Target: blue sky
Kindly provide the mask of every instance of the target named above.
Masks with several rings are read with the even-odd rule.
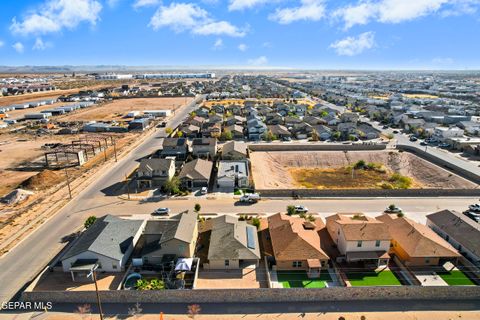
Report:
[[[277,67],[336,69],[480,69],[480,0],[241,0],[202,0],[196,1],[136,0],[3,0],[0,15],[0,65],[98,65],[102,64],[180,66],[224,66]]]

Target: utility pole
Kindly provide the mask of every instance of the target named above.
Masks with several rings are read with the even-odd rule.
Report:
[[[104,151],[104,160],[106,163],[107,159],[107,152],[106,154],[107,146],[107,142],[106,144],[103,151]]]
[[[115,162],[118,162],[117,156],[116,141],[114,138],[113,140],[114,154],[115,158]]]
[[[130,199],[130,195],[129,182],[127,174],[125,174],[125,178],[127,189],[127,193],[129,201]]]
[[[92,276],[93,281],[94,281],[96,293],[97,303],[98,304],[100,320],[103,320],[103,313],[100,298],[98,288],[96,273],[96,269],[98,268],[98,264],[95,264],[92,268],[90,273],[86,276],[88,277]]]
[[[71,190],[70,181],[67,169],[67,167],[64,168],[66,177],[68,190],[69,194],[69,198],[72,199],[72,194]]]

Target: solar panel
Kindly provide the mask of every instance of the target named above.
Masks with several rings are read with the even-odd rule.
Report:
[[[246,227],[247,241],[247,247],[251,249],[255,249],[255,234],[256,230],[253,228]]]

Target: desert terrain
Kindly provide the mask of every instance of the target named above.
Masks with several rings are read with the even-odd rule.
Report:
[[[190,97],[184,97],[166,98],[160,97],[158,98],[140,98],[118,99],[105,103],[84,109],[68,114],[56,117],[54,118],[60,121],[109,121],[116,120],[118,121],[125,120],[124,116],[129,112],[133,111],[156,110],[164,109],[173,110],[192,101],[194,99]]]
[[[351,166],[361,160],[366,162],[379,163],[383,165],[389,173],[397,173],[412,180],[411,188],[440,188],[444,189],[469,188],[477,188],[476,184],[454,174],[414,155],[406,152],[390,151],[328,151],[292,152],[251,152],[252,174],[256,189],[287,189],[320,188],[345,189],[372,188],[372,183],[368,178],[364,185],[355,183],[355,179],[363,178],[358,171],[352,176],[350,171],[342,177],[332,175],[333,171]],[[302,182],[302,178],[312,174],[312,172],[323,176],[307,179]],[[373,185],[374,188],[382,188],[379,186]],[[335,184],[330,181],[334,178]]]

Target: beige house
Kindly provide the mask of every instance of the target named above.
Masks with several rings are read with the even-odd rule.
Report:
[[[257,266],[259,262],[260,256],[259,244],[256,227],[248,224],[244,221],[239,221],[236,217],[225,215],[212,219],[212,228],[208,253],[208,261],[203,263],[204,269],[241,269],[253,265]]]
[[[387,225],[380,221],[373,218],[367,217],[362,214],[336,214],[326,218],[326,224],[328,232],[336,245],[341,255],[336,261],[350,263],[361,263],[365,266],[370,267],[376,267],[388,264],[389,258],[390,236]]]
[[[198,235],[197,213],[184,212],[178,216],[168,219],[148,220],[143,231],[143,245],[141,253],[142,259],[144,264],[151,264],[155,265],[160,263],[164,255],[173,255],[184,258],[193,257]]]
[[[396,256],[405,266],[435,266],[442,265],[447,261],[455,261],[460,255],[455,248],[443,239],[427,226],[420,224],[405,217],[399,217],[393,214],[385,214],[376,218],[386,224],[392,238],[390,252]]]
[[[268,218],[269,232],[273,249],[277,270],[305,270],[310,278],[319,277],[322,269],[328,269],[329,256],[321,249],[319,231],[325,227],[320,218],[313,222],[307,221],[302,218],[289,216],[279,213]]]
[[[239,160],[246,159],[248,154],[247,149],[247,145],[245,142],[235,141],[229,141],[224,144],[222,148],[222,159],[227,160]]]
[[[165,159],[156,158],[146,159],[142,159],[136,173],[136,179],[138,188],[146,188],[161,187],[169,180],[174,176],[175,172],[175,157],[168,157]]]

